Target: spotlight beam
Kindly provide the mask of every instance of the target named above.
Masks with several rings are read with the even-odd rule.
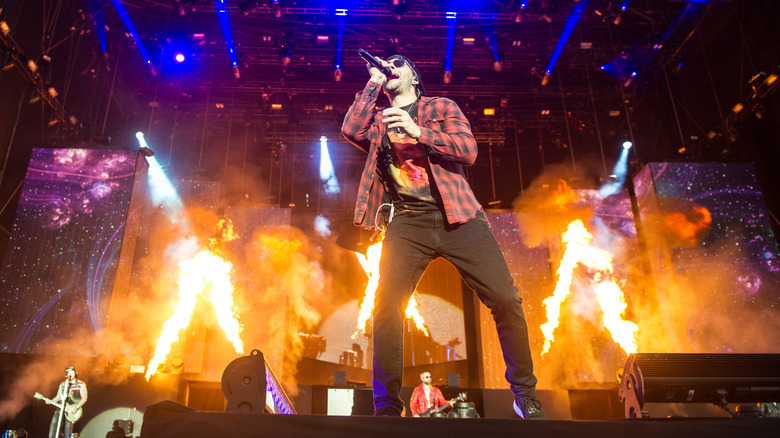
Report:
[[[236,69],[238,65],[237,55],[236,55],[229,18],[225,2],[225,0],[218,0],[217,9],[217,15],[219,20],[220,26],[222,30],[230,61],[232,67]]]
[[[163,170],[159,162],[149,147],[142,132],[136,132],[136,138],[138,139],[140,152],[144,155],[149,166],[147,177],[148,178],[150,197],[154,207],[163,207],[169,219],[172,223],[181,223],[185,222],[182,217],[183,203],[174,186]]]
[[[322,136],[320,139],[320,180],[324,185],[326,194],[335,194],[340,193],[340,188],[330,156],[328,148],[328,142],[326,137]]]
[[[120,0],[111,0],[111,2],[131,35],[137,46],[141,55],[145,62],[149,67],[152,75],[156,75],[156,72],[152,63],[152,60],[144,46],[127,10]]]
[[[455,12],[447,12],[446,18],[447,20],[447,44],[446,53],[445,68],[445,72],[452,72],[452,61],[453,53],[454,37],[455,33],[457,16]]]
[[[623,142],[622,147],[621,154],[613,169],[613,175],[615,179],[614,181],[604,184],[599,190],[599,194],[601,198],[605,198],[618,192],[623,188],[628,170],[628,156],[633,143],[627,140]]]
[[[549,63],[545,70],[545,74],[548,75],[552,74],[553,69],[574,28],[582,16],[584,9],[588,2],[588,0],[583,0],[583,1],[576,3],[568,17],[565,25]]]

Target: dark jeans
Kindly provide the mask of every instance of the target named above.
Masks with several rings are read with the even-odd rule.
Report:
[[[57,409],[51,420],[49,434],[49,438],[58,438],[56,435],[56,430],[59,419],[60,414],[60,410]],[[69,422],[63,415],[62,421],[60,427],[60,436],[67,436],[72,433],[73,423]]]
[[[373,392],[375,409],[390,407],[401,411],[403,404],[399,397],[402,382],[403,364],[403,328],[404,312],[410,297],[429,263],[440,256],[452,263],[465,281],[477,294],[479,298],[492,312],[507,369],[506,378],[515,394],[533,395],[537,381],[533,373],[533,366],[528,337],[528,331],[520,297],[500,249],[483,213],[464,224],[449,225],[441,212],[402,212],[396,214],[389,225],[383,242],[379,283],[376,295],[373,322]]]

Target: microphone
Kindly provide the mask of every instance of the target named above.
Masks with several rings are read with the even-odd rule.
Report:
[[[361,57],[363,59],[374,67],[378,69],[387,77],[391,76],[391,71],[389,68],[385,67],[374,57],[366,51],[363,48],[358,49],[358,53]]]

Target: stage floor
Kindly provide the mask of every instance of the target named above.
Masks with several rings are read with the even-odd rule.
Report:
[[[163,402],[148,407],[145,413],[141,434],[141,438],[185,437],[189,438],[238,437],[316,437],[320,438],[339,437],[364,437],[379,438],[448,436],[477,437],[598,437],[663,438],[724,437],[746,438],[780,436],[780,418],[678,418],[588,421],[582,420],[547,420],[527,421],[516,419],[474,418],[476,419],[302,415],[254,414],[195,411],[173,402]]]

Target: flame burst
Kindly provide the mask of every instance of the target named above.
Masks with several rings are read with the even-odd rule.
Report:
[[[566,297],[570,294],[574,271],[577,265],[581,264],[596,271],[592,279],[597,283],[593,290],[603,313],[603,323],[615,342],[629,355],[637,351],[634,335],[638,328],[635,323],[623,320],[621,316],[627,307],[620,287],[610,279],[612,272],[612,257],[610,253],[589,244],[593,236],[587,231],[582,221],[577,220],[570,223],[566,232],[561,239],[566,247],[561,263],[557,271],[558,279],[554,293],[543,302],[547,310],[547,322],[541,326],[545,339],[542,355],[548,353],[554,338],[554,330],[559,326],[560,307]]]
[[[172,345],[178,340],[180,332],[189,325],[196,304],[200,298],[207,294],[216,313],[218,323],[238,354],[243,354],[244,350],[240,336],[241,328],[233,312],[233,287],[230,277],[232,264],[216,254],[219,241],[228,241],[236,238],[231,222],[220,221],[218,227],[223,230],[221,239],[214,238],[209,241],[210,249],[199,252],[195,257],[182,261],[179,265],[181,272],[178,282],[179,286],[179,300],[172,316],[164,323],[162,332],[158,340],[153,358],[148,365],[145,377],[148,381],[156,372],[160,364],[164,363]]]
[[[365,255],[355,252],[357,258],[363,269],[368,277],[368,282],[366,286],[364,297],[361,303],[356,326],[361,333],[365,334],[367,322],[371,315],[374,307],[375,295],[378,283],[380,277],[379,272],[382,245],[381,241],[368,247]],[[425,325],[424,320],[418,309],[414,295],[412,295],[405,311],[406,318],[413,320],[417,328],[423,332],[428,337],[429,333]]]

